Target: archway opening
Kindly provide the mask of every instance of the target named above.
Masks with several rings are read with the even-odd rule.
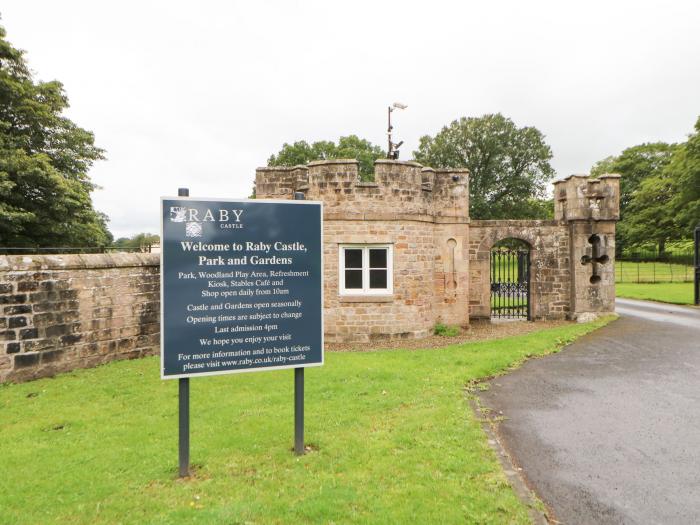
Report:
[[[492,319],[531,320],[530,295],[530,245],[521,239],[508,238],[498,242],[492,247],[490,255],[490,288],[491,292],[490,303]]]

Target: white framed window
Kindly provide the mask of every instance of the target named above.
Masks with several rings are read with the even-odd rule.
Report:
[[[339,246],[339,295],[385,295],[393,293],[392,251],[392,244],[376,244],[348,245]]]

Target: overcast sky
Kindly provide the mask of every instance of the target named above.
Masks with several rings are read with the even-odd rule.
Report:
[[[386,106],[397,100],[410,106],[395,116],[395,139],[405,141],[401,159],[410,159],[421,135],[434,133],[456,118],[500,111],[521,126],[535,126],[543,132],[554,153],[553,164],[559,176],[587,172],[595,161],[642,141],[683,141],[700,113],[700,1],[572,1],[388,2],[198,1],[55,1],[3,0],[0,12],[10,43],[27,51],[28,62],[40,80],[61,80],[70,99],[69,118],[95,133],[97,144],[106,150],[108,158],[93,167],[91,177],[102,189],[93,194],[96,208],[107,213],[115,237],[158,230],[159,196],[175,194],[178,187],[188,186],[193,196],[238,198],[250,195],[255,170],[287,141],[333,139],[355,133],[385,148]]]

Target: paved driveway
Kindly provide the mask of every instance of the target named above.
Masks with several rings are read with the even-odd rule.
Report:
[[[483,405],[502,412],[506,419],[498,426],[501,439],[517,465],[521,467],[529,485],[548,505],[557,520],[567,524],[592,523],[632,523],[689,524],[700,523],[700,310],[618,298],[617,311],[621,317],[607,326],[578,340],[558,354],[530,361],[514,373],[492,380],[491,389],[481,394]]]

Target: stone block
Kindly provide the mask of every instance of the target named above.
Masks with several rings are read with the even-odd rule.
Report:
[[[34,328],[27,328],[19,331],[19,338],[23,340],[30,339],[35,339],[39,337],[38,329]]]
[[[17,328],[26,327],[28,323],[27,322],[27,317],[10,317],[8,320],[8,327],[11,328]]]
[[[6,330],[4,331],[0,331],[0,341],[9,341],[17,339],[15,330]]]
[[[20,353],[14,355],[14,368],[23,368],[32,367],[38,365],[40,361],[41,354],[38,352],[31,353]]]

